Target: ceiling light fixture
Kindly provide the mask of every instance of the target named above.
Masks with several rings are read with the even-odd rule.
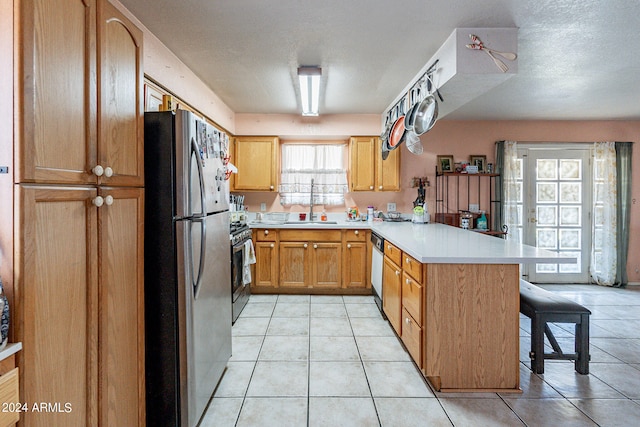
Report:
[[[300,88],[302,111],[302,116],[319,116],[319,105],[320,81],[322,73],[322,69],[320,67],[312,66],[302,66],[298,68],[298,73]]]

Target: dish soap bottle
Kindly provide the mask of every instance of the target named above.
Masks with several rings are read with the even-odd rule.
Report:
[[[477,224],[477,228],[480,230],[487,230],[487,219],[483,210],[479,219],[478,217]]]

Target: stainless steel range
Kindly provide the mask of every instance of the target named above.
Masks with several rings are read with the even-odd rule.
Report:
[[[230,223],[231,268],[231,284],[232,306],[232,323],[235,323],[242,310],[248,301],[250,294],[250,280],[245,280],[244,269],[250,247],[252,234],[251,230],[244,221],[239,221]]]

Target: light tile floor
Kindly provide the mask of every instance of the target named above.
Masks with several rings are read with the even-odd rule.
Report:
[[[595,426],[640,426],[640,287],[616,289],[585,285],[548,285],[544,287],[581,303],[591,310],[591,362],[589,375],[576,374],[572,361],[545,361],[545,375],[535,375],[529,369],[530,321],[521,315],[520,374],[522,394],[470,393],[437,393],[426,383],[370,297],[328,296],[253,295],[233,328],[233,356],[201,423],[203,427],[363,426]],[[570,352],[573,345],[573,325],[557,324],[552,327],[561,345]]]

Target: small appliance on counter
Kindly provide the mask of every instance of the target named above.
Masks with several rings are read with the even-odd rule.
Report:
[[[423,182],[421,178],[419,182],[418,195],[416,199],[413,203],[414,207],[413,212],[412,223],[430,223],[430,215],[427,208],[427,204],[425,201],[425,190]]]

